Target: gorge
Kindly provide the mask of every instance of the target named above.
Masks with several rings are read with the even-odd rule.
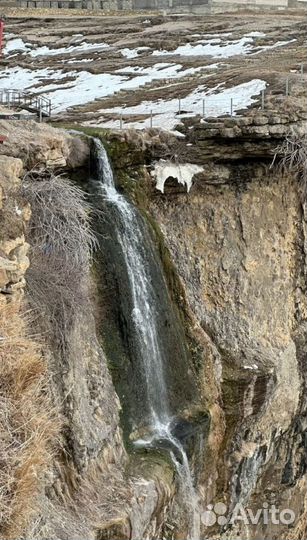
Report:
[[[28,121],[1,121],[1,132],[7,137],[0,152],[1,177],[0,309],[9,325],[2,324],[0,351],[3,358],[16,358],[11,344],[27,353],[30,341],[40,359],[27,375],[18,376],[19,390],[4,399],[15,407],[5,414],[19,438],[1,443],[2,461],[7,443],[11,449],[9,465],[11,480],[6,485],[11,514],[1,520],[3,538],[94,539],[230,539],[305,539],[306,533],[306,205],[302,183],[295,172],[281,168],[282,144],[290,132],[300,141],[306,130],[306,112],[290,101],[282,107],[260,111],[255,107],[240,117],[209,119],[204,122],[187,118],[180,128],[184,138],[156,129],[144,131],[111,131],[80,127],[74,132]],[[60,227],[69,225],[72,204],[68,194],[85,207],[85,214],[74,214],[90,226],[92,247],[78,260],[71,255],[69,239],[51,238],[36,200],[43,201],[48,185],[48,206]],[[231,520],[238,504],[254,513],[267,507],[293,511],[295,518],[290,522]],[[195,172],[185,183],[167,175],[161,192],[157,187],[156,170]],[[29,410],[29,395],[33,406],[27,431],[17,425],[16,410]],[[43,267],[47,279],[40,282],[39,306],[33,304],[35,279],[34,270]],[[74,249],[85,241],[81,227]],[[5,375],[2,371],[1,387],[6,391]]]

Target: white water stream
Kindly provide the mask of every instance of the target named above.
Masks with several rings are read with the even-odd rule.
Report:
[[[178,474],[181,494],[188,513],[189,525],[189,533],[188,540],[199,540],[200,532],[200,523],[198,507],[198,498],[193,483],[191,471],[186,453],[180,441],[172,435],[171,430],[172,418],[164,369],[164,365],[167,360],[164,356],[158,335],[157,312],[154,303],[153,286],[148,266],[144,244],[144,238],[136,209],[127,200],[124,196],[117,192],[114,181],[113,172],[106,152],[100,140],[94,139],[97,157],[99,188],[106,201],[114,206],[117,212],[117,221],[114,232],[120,245],[124,259],[132,297],[132,317],[135,328],[139,349],[141,353],[145,377],[147,401],[150,413],[150,421],[151,435],[145,440],[138,440],[135,444],[142,446],[154,446],[155,441],[167,441],[170,453]]]

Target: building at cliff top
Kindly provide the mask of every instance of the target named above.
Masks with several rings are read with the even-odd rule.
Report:
[[[100,9],[108,11],[127,10],[154,10],[165,11],[169,13],[178,13],[182,12],[197,13],[204,13],[212,11],[221,11],[229,8],[233,9],[245,7],[258,9],[262,7],[275,8],[280,9],[290,7],[303,7],[307,5],[307,0],[7,0],[7,5],[12,4],[25,8],[88,9]]]

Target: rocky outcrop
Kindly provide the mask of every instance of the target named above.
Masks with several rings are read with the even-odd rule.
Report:
[[[305,488],[302,476],[306,465],[299,449],[305,430],[301,423],[304,389],[304,355],[301,351],[306,345],[305,318],[304,247],[303,217],[297,188],[289,178],[282,178],[258,172],[258,176],[238,185],[229,183],[221,187],[206,186],[199,181],[188,197],[181,195],[154,199],[151,205],[152,212],[159,223],[186,292],[188,303],[204,331],[210,339],[209,353],[213,356],[226,428],[217,479],[211,470],[211,482],[216,484],[213,501],[222,500],[229,505],[239,501],[261,507],[263,502],[270,502],[273,492],[277,505],[292,508],[290,501],[294,490],[300,501],[300,510],[295,506],[298,517],[302,514]],[[207,394],[207,383],[200,372],[200,383]],[[268,527],[265,538],[273,538],[273,531]],[[203,357],[203,370],[208,362],[206,353]],[[299,461],[293,468],[293,453]],[[294,434],[298,422],[301,432]],[[286,480],[287,472],[291,470],[290,477]]]
[[[155,131],[146,134],[143,140],[143,163],[156,162],[176,154],[179,163],[194,163],[203,167],[203,171],[196,175],[189,193],[173,175],[165,181],[163,195],[156,188],[156,180],[142,166],[139,153],[132,164],[133,154],[124,153],[125,173],[131,174],[130,182],[121,177],[120,147],[129,141],[129,134],[117,136],[117,166],[119,179],[158,227],[179,280],[175,283],[164,258],[170,288],[175,288],[174,299],[185,314],[186,325],[197,343],[196,363],[199,387],[211,416],[211,429],[198,478],[204,513],[202,535],[207,538],[227,538],[235,536],[253,538],[303,538],[306,533],[305,501],[307,464],[305,456],[306,416],[306,309],[305,204],[297,178],[278,169],[278,145],[287,136],[302,136],[306,128],[306,114],[301,112],[276,114],[254,111],[242,118],[210,119],[205,122],[187,120],[184,127],[185,139],[175,140]],[[247,520],[230,521],[237,503],[254,512],[275,505],[279,511],[290,511],[285,520],[263,522],[262,516],[256,525]],[[218,514],[212,514],[212,505],[223,501],[223,519],[217,522]],[[273,166],[271,161],[277,152],[277,158]]]
[[[186,119],[182,131],[185,135],[185,142],[189,147],[189,159],[196,163],[207,161],[212,162],[216,160],[219,162],[245,160],[255,158],[259,159],[272,158],[280,141],[291,134],[295,137],[303,137],[306,131],[307,121],[307,113],[299,107],[294,113],[292,107],[290,111],[270,110],[253,110],[241,117],[213,118],[198,121]]]
[[[34,121],[0,120],[0,126],[1,134],[8,138],[0,147],[0,154],[7,156],[17,157],[22,160],[27,170],[46,167],[49,168],[59,167],[73,169],[84,166],[89,156],[89,148],[87,144],[78,137],[70,135],[67,131],[58,129],[56,130],[44,123],[40,124]]]

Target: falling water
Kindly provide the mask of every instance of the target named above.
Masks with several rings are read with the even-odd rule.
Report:
[[[132,317],[137,338],[138,347],[141,352],[145,378],[146,392],[150,417],[150,436],[144,440],[139,440],[135,443],[140,446],[152,446],[159,441],[166,441],[180,480],[181,491],[187,508],[189,512],[189,540],[199,540],[200,528],[197,497],[193,484],[192,476],[186,453],[180,441],[171,434],[172,417],[164,368],[166,360],[159,340],[157,319],[158,315],[154,303],[153,286],[146,259],[146,252],[144,248],[144,239],[140,225],[137,210],[116,190],[112,169],[106,152],[100,140],[94,139],[96,151],[99,187],[106,201],[116,207],[117,221],[115,231],[124,259],[132,297]]]

